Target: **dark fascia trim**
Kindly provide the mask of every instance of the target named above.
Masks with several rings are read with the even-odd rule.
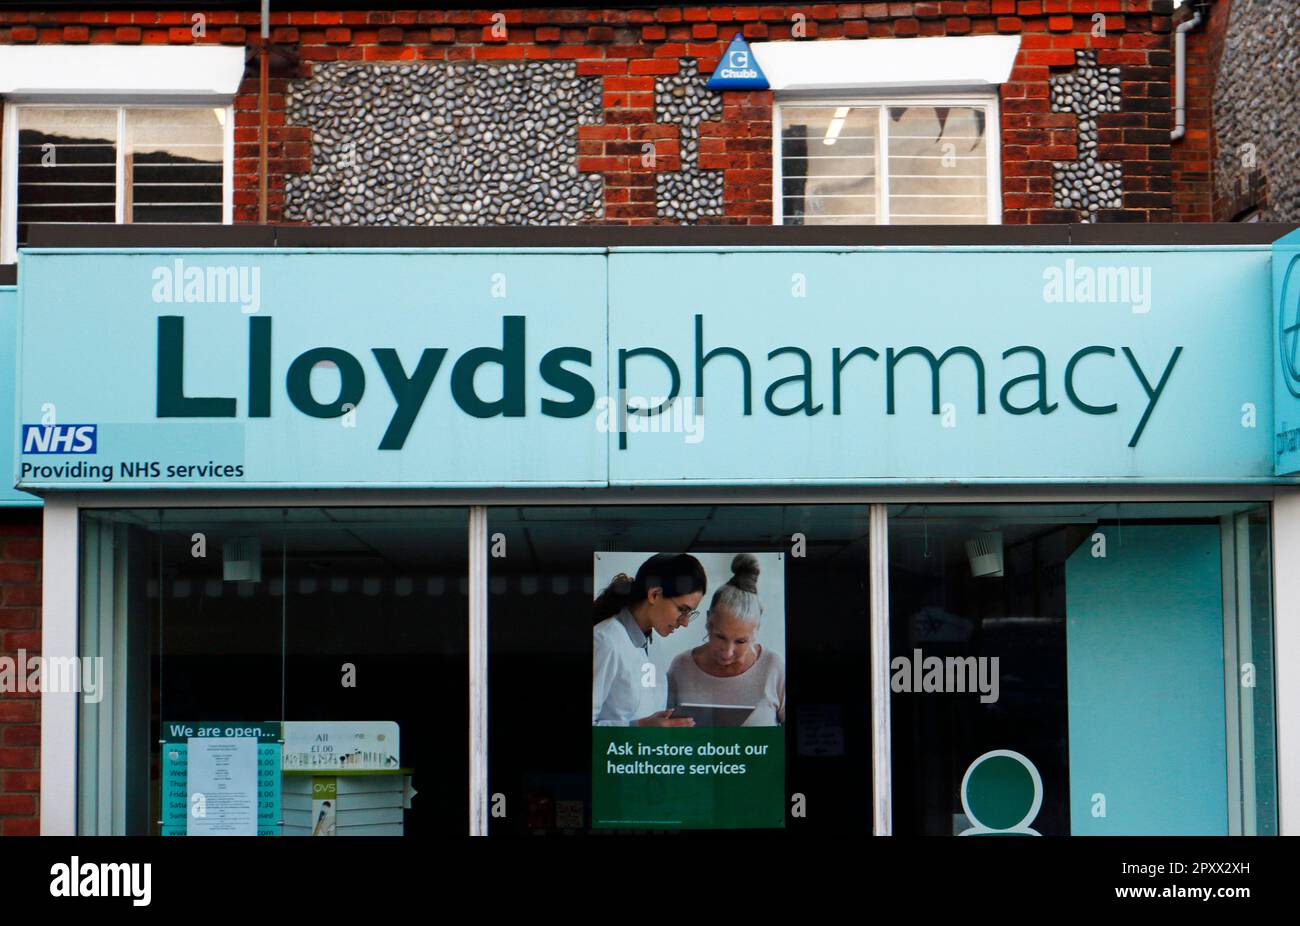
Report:
[[[31,226],[28,248],[254,248],[297,247],[320,248],[404,248],[683,247],[1010,246],[1100,246],[1123,247],[1166,246],[1268,245],[1299,227],[1288,223],[1156,223],[1017,226],[618,226],[600,225],[568,226],[338,227],[287,225],[178,226],[160,225],[81,225]]]
[[[17,281],[17,264],[0,264],[0,285],[16,285]]]
[[[74,224],[70,225],[31,225],[25,247],[38,248],[271,248],[276,247],[275,226],[249,225],[214,226],[210,225]]]

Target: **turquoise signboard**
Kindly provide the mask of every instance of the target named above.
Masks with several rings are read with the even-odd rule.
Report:
[[[4,382],[4,392],[0,398],[0,459],[13,460],[16,430],[13,426],[15,406],[17,333],[18,323],[18,297],[17,288],[13,286],[0,286],[0,382]],[[0,481],[0,507],[40,506],[40,499],[30,494],[14,489],[12,480]]]
[[[630,249],[506,251],[36,251],[23,254],[16,478],[22,488],[53,489],[852,484],[1028,482],[1248,482],[1274,479],[1272,334],[1269,249]]]
[[[140,487],[596,485],[604,484],[605,438],[592,426],[594,395],[604,384],[605,258],[600,253],[337,253],[204,251],[183,253],[25,254],[22,266],[22,385],[18,482],[25,486]]]
[[[1274,361],[1275,368],[1274,409],[1274,464],[1277,475],[1291,474],[1300,471],[1300,230],[1275,242],[1272,268]]]
[[[672,254],[650,250],[611,255],[611,365],[634,403],[658,408],[661,396],[678,396],[671,415],[630,421],[624,449],[611,451],[610,478],[615,484],[765,480],[769,482],[946,481],[1232,480],[1269,478],[1270,368],[1260,360],[1268,353],[1268,251],[966,251],[948,250]]]

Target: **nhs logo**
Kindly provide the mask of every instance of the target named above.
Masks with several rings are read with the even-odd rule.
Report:
[[[36,425],[27,424],[23,426],[22,443],[22,454],[93,454],[97,452],[97,426],[89,424]]]

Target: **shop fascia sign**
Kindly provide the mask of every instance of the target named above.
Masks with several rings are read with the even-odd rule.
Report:
[[[1165,356],[1140,358],[1130,345],[1081,344],[1068,358],[1054,382],[1046,351],[1030,344],[1013,344],[990,358],[971,346],[956,344],[938,352],[917,344],[893,346],[846,344],[819,358],[798,345],[773,346],[763,357],[705,338],[705,315],[693,316],[693,354],[684,358],[649,344],[612,349],[619,401],[598,412],[649,417],[671,413],[673,404],[683,401],[683,370],[692,372],[691,411],[697,415],[720,401],[738,404],[743,416],[752,416],[759,403],[773,416],[840,416],[853,411],[842,382],[851,366],[871,365],[883,379],[884,414],[898,414],[900,383],[929,386],[931,415],[943,414],[942,374],[947,366],[965,364],[975,377],[974,405],[978,415],[988,414],[994,394],[999,411],[1014,416],[1054,414],[1065,402],[1085,415],[1118,415],[1119,404],[1085,399],[1108,392],[1107,385],[1117,374],[1134,378],[1147,400],[1135,420],[1127,446],[1136,447],[1174,373],[1184,347],[1173,345]],[[339,418],[356,409],[377,381],[382,383],[392,410],[378,450],[400,450],[440,378],[449,382],[451,402],[471,418],[523,418],[533,410],[545,417],[564,419],[587,416],[598,404],[596,384],[580,368],[592,369],[591,347],[570,344],[549,350],[536,359],[537,376],[563,397],[542,397],[532,404],[528,395],[527,316],[502,316],[500,343],[476,346],[451,357],[448,346],[422,346],[412,363],[417,348],[408,344],[346,349],[332,346],[305,346],[283,370],[273,369],[274,317],[267,313],[248,316],[244,364],[230,369],[231,388],[223,395],[189,395],[185,389],[185,316],[164,314],[157,318],[157,417],[192,419],[239,418],[272,418],[274,383],[280,381],[289,404],[300,414],[320,419]],[[635,373],[648,365],[671,386],[651,404],[628,406]],[[707,370],[730,363],[742,372],[743,387],[727,395],[707,394]],[[333,364],[339,375],[338,393],[323,400],[311,388],[312,370],[322,363]],[[764,375],[763,364],[778,361],[800,371],[782,376]],[[479,394],[480,371],[488,368],[498,395]],[[621,417],[619,447],[626,450],[629,427]]]
[[[25,259],[21,297],[16,482],[36,490],[74,485],[387,486],[786,484],[916,480],[1259,480],[1273,477],[1273,386],[1284,390],[1268,357],[1269,255],[1258,251],[1151,250],[1138,255],[1080,250],[626,249],[30,252]],[[1114,265],[1151,272],[1138,297],[1103,299],[1079,286],[1089,271]]]

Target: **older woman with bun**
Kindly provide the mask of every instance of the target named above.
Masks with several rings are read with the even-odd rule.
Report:
[[[785,669],[782,657],[756,642],[763,611],[757,591],[760,570],[757,558],[750,554],[738,554],[731,563],[732,578],[715,592],[706,615],[706,638],[704,643],[680,654],[671,663],[668,673],[668,704],[673,707],[686,704],[752,706],[753,710],[744,722],[744,726],[774,726],[785,722]]]
[[[643,667],[649,662],[653,636],[666,637],[691,622],[707,589],[707,575],[698,560],[688,554],[659,553],[644,561],[633,578],[620,573],[594,601],[592,725],[621,726],[694,726],[693,718],[676,718],[666,706],[667,697],[664,683],[646,685]]]

